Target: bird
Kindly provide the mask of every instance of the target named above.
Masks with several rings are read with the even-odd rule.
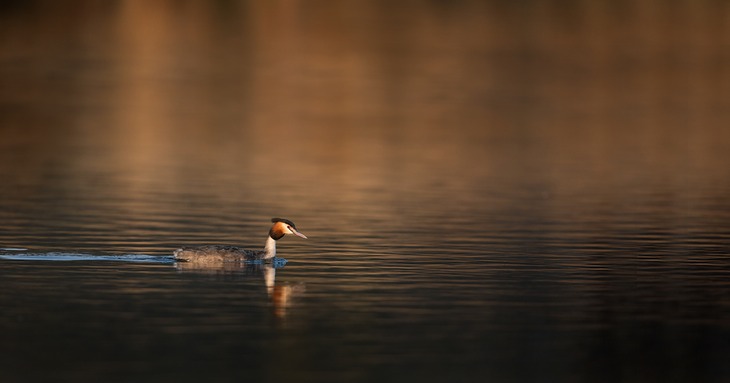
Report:
[[[290,220],[282,218],[271,218],[272,225],[263,250],[251,250],[233,246],[212,245],[208,245],[196,247],[182,247],[174,251],[174,257],[175,261],[202,263],[241,262],[263,261],[267,263],[273,261],[276,255],[276,241],[280,239],[287,234],[292,234],[307,239],[305,235],[297,231],[295,224]]]

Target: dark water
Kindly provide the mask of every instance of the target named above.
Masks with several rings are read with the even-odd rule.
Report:
[[[717,1],[667,2],[599,2],[544,1],[368,2],[96,1],[4,3],[0,6],[0,248],[0,369],[0,381],[155,382],[213,381],[397,382],[730,382],[730,92],[728,5]],[[198,268],[172,262],[170,255],[177,246],[212,243],[262,247],[271,216],[291,218],[309,239],[284,237],[277,248],[287,265]]]

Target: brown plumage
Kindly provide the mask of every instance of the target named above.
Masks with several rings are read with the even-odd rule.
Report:
[[[209,245],[197,247],[183,247],[174,251],[174,258],[179,261],[201,263],[238,262],[257,261],[261,260],[266,261],[272,260],[276,255],[276,241],[287,234],[293,234],[306,239],[307,237],[303,234],[298,232],[293,222],[289,220],[280,218],[272,218],[273,224],[271,228],[263,250],[251,250],[233,246]]]

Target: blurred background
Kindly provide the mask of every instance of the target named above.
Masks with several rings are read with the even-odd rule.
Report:
[[[64,243],[42,227],[60,221],[66,230],[82,221],[68,216],[92,214],[109,218],[91,221],[96,231],[148,230],[153,222],[167,228],[202,205],[226,205],[219,218],[234,226],[278,214],[295,217],[316,214],[322,222],[355,223],[363,210],[377,210],[381,223],[402,228],[418,221],[432,226],[452,216],[477,224],[507,209],[506,217],[530,207],[522,197],[545,208],[564,208],[585,197],[602,201],[590,206],[665,204],[657,213],[671,219],[675,198],[687,203],[725,204],[730,181],[727,146],[730,142],[728,91],[730,87],[728,6],[719,1],[405,1],[260,1],[153,1],[2,2],[0,17],[0,189],[4,202],[0,219],[19,228],[14,236],[40,229],[53,247]]]
[[[714,0],[383,1],[77,0],[73,1],[0,1],[0,247],[17,247],[39,252],[170,255],[179,245],[213,243],[262,245],[271,216],[291,218],[311,240],[285,242],[290,280],[308,284],[308,294],[291,326],[306,329],[278,345],[282,350],[306,344],[331,356],[338,373],[280,375],[289,380],[306,376],[312,381],[403,378],[416,369],[421,380],[552,377],[560,381],[719,381],[729,377],[720,355],[728,352],[728,261],[730,220],[730,4]],[[16,294],[34,292],[38,302],[58,301],[38,285],[20,284]],[[295,373],[322,362],[297,354],[290,366]],[[158,321],[141,330],[126,321],[121,330],[156,335]],[[188,360],[163,338],[169,363]],[[377,341],[347,339],[353,324]],[[332,323],[322,307],[351,313]],[[125,357],[159,359],[138,346]],[[364,359],[336,359],[354,349],[367,351]],[[330,284],[350,286],[348,296],[333,295]],[[28,339],[5,339],[6,351]],[[6,297],[5,309],[26,304]],[[461,373],[433,364],[447,360]],[[33,338],[34,350],[47,346],[42,338]],[[562,343],[563,330],[578,331]],[[261,329],[231,330],[237,336]],[[545,301],[558,304],[546,314]],[[398,346],[409,351],[397,359]],[[81,303],[76,315],[88,315]],[[71,332],[89,332],[82,324]],[[324,341],[315,329],[327,329]],[[108,373],[107,365],[89,363]],[[85,341],[95,344],[93,330]],[[217,343],[211,350],[230,350]],[[51,333],[45,340],[68,334]]]

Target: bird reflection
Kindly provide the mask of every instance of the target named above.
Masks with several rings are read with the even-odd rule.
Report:
[[[295,296],[302,294],[305,290],[304,284],[276,283],[276,270],[284,268],[286,261],[282,258],[276,258],[274,262],[270,263],[228,262],[221,261],[217,262],[206,261],[204,262],[175,262],[175,266],[178,271],[182,273],[190,273],[223,276],[242,276],[246,277],[257,276],[263,276],[264,282],[269,300],[272,305],[273,312],[277,318],[285,318]]]

